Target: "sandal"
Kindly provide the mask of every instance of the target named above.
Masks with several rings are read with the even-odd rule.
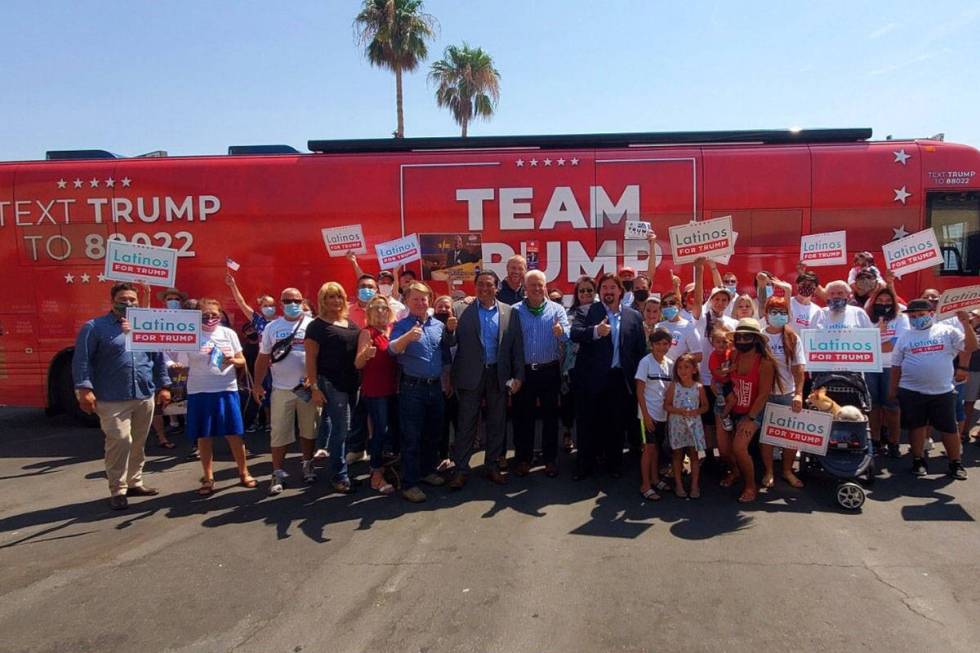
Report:
[[[245,476],[240,478],[240,486],[247,488],[253,488],[257,487],[257,480],[250,476]]]
[[[791,487],[799,489],[804,487],[803,483],[796,475],[791,473],[783,474],[784,479]]]
[[[755,501],[757,497],[757,490],[753,489],[751,490],[746,490],[739,496],[738,501],[740,503],[749,503]]]
[[[654,486],[657,491],[664,492],[669,492],[673,490],[673,486],[661,478]]]
[[[652,501],[657,501],[661,499],[661,496],[652,488],[642,492],[641,493],[644,499]]]
[[[720,482],[721,487],[730,487],[740,480],[740,475],[738,472],[730,471]]]
[[[394,493],[394,486],[388,483],[384,478],[383,473],[379,471],[379,472],[372,473],[371,482],[371,488],[383,495],[389,495]]]
[[[352,486],[350,481],[336,481],[331,484],[335,492],[342,494],[350,494],[352,491]]]
[[[772,475],[765,475],[762,480],[761,485],[764,489],[769,489],[774,487],[774,479]]]
[[[201,486],[197,492],[200,496],[211,496],[214,492],[214,479],[201,478]]]

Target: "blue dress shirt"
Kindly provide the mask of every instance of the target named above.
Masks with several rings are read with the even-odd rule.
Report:
[[[156,390],[171,384],[162,352],[126,352],[125,347],[125,336],[121,327],[121,318],[111,312],[105,315],[86,322],[78,333],[72,364],[74,387],[91,389],[99,401],[117,401],[140,400],[151,398]]]
[[[415,377],[430,379],[439,377],[442,372],[443,365],[450,361],[448,354],[448,342],[444,342],[445,324],[428,315],[422,324],[423,336],[419,341],[409,343],[402,353],[396,354],[389,346],[389,354],[396,356],[404,374]],[[414,327],[420,320],[414,315],[409,315],[394,324],[390,337],[392,341],[404,335]]]
[[[481,331],[481,337],[484,353],[484,364],[491,365],[497,363],[499,343],[499,311],[496,302],[489,308],[485,308],[482,304],[478,302],[478,307]]]
[[[522,331],[525,362],[529,364],[544,364],[559,360],[561,356],[560,344],[568,340],[570,327],[566,311],[562,306],[546,298],[541,315],[534,315],[524,301],[514,304],[513,308],[518,312]],[[562,327],[563,334],[560,338],[556,337],[552,330],[556,319]]]

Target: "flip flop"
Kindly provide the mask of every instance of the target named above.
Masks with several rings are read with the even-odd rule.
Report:
[[[740,503],[750,503],[755,501],[757,497],[757,490],[746,490],[739,496],[738,501]]]
[[[804,487],[803,482],[799,478],[794,475],[785,475],[784,473],[783,478],[791,487],[799,489]]]
[[[214,479],[201,479],[201,486],[197,492],[200,496],[211,496],[214,492]]]
[[[651,488],[641,493],[642,497],[647,500],[653,501],[657,501],[661,499],[661,496],[653,489]]]
[[[257,487],[258,482],[254,478],[250,477],[241,477],[240,482],[240,486],[247,488],[253,488]]]
[[[721,487],[730,487],[734,485],[740,478],[740,474],[733,472],[729,472],[722,480],[720,484]]]
[[[774,487],[774,478],[771,476],[764,476],[761,483],[761,487],[767,489]]]
[[[663,492],[668,492],[673,491],[673,486],[662,479],[654,486],[657,491]]]

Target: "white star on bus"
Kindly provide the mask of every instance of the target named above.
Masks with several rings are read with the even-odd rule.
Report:
[[[893,189],[895,196],[893,201],[900,201],[905,206],[907,198],[911,196],[911,193],[907,192],[905,185],[899,189]]]
[[[106,187],[114,187],[115,180],[111,177],[110,177],[105,180],[105,183]]]
[[[96,178],[92,178],[89,183],[91,188],[97,188],[99,184],[99,180]]]
[[[544,165],[547,166],[551,166],[552,162],[553,161],[549,158],[545,158],[547,159],[544,159]]]
[[[67,184],[66,180],[62,178],[62,179],[58,180],[57,185],[59,189],[65,189],[67,185]]]
[[[577,158],[572,158],[571,161],[571,165],[573,166],[577,166],[579,163],[579,159]]]
[[[131,180],[127,177],[125,177],[121,179],[121,180],[123,187],[129,187],[131,183]]]
[[[84,283],[89,283],[90,279],[90,275],[86,273],[83,273],[80,277],[81,282]]]
[[[912,156],[906,153],[904,149],[899,150],[892,153],[895,157],[894,161],[902,164],[903,165],[907,165],[907,160]]]
[[[538,164],[538,160],[533,158],[530,161],[530,163],[532,167],[536,167]]]
[[[558,166],[564,166],[565,164],[565,159],[563,158],[559,158],[557,161]]]
[[[523,167],[524,165],[524,161],[523,159],[520,159],[516,160],[516,166],[519,167]]]
[[[107,281],[107,277],[102,273],[97,274],[97,278],[100,283],[104,283]]]
[[[70,284],[74,283],[74,277],[71,273],[67,273],[64,277],[66,284]]]
[[[82,180],[81,180],[77,178],[73,181],[74,188],[78,189],[82,187]]]

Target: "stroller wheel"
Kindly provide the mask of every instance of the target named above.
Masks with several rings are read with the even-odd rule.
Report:
[[[846,482],[841,484],[837,487],[836,498],[839,505],[846,510],[856,510],[860,509],[865,501],[866,496],[863,488],[858,484],[851,482]]]

